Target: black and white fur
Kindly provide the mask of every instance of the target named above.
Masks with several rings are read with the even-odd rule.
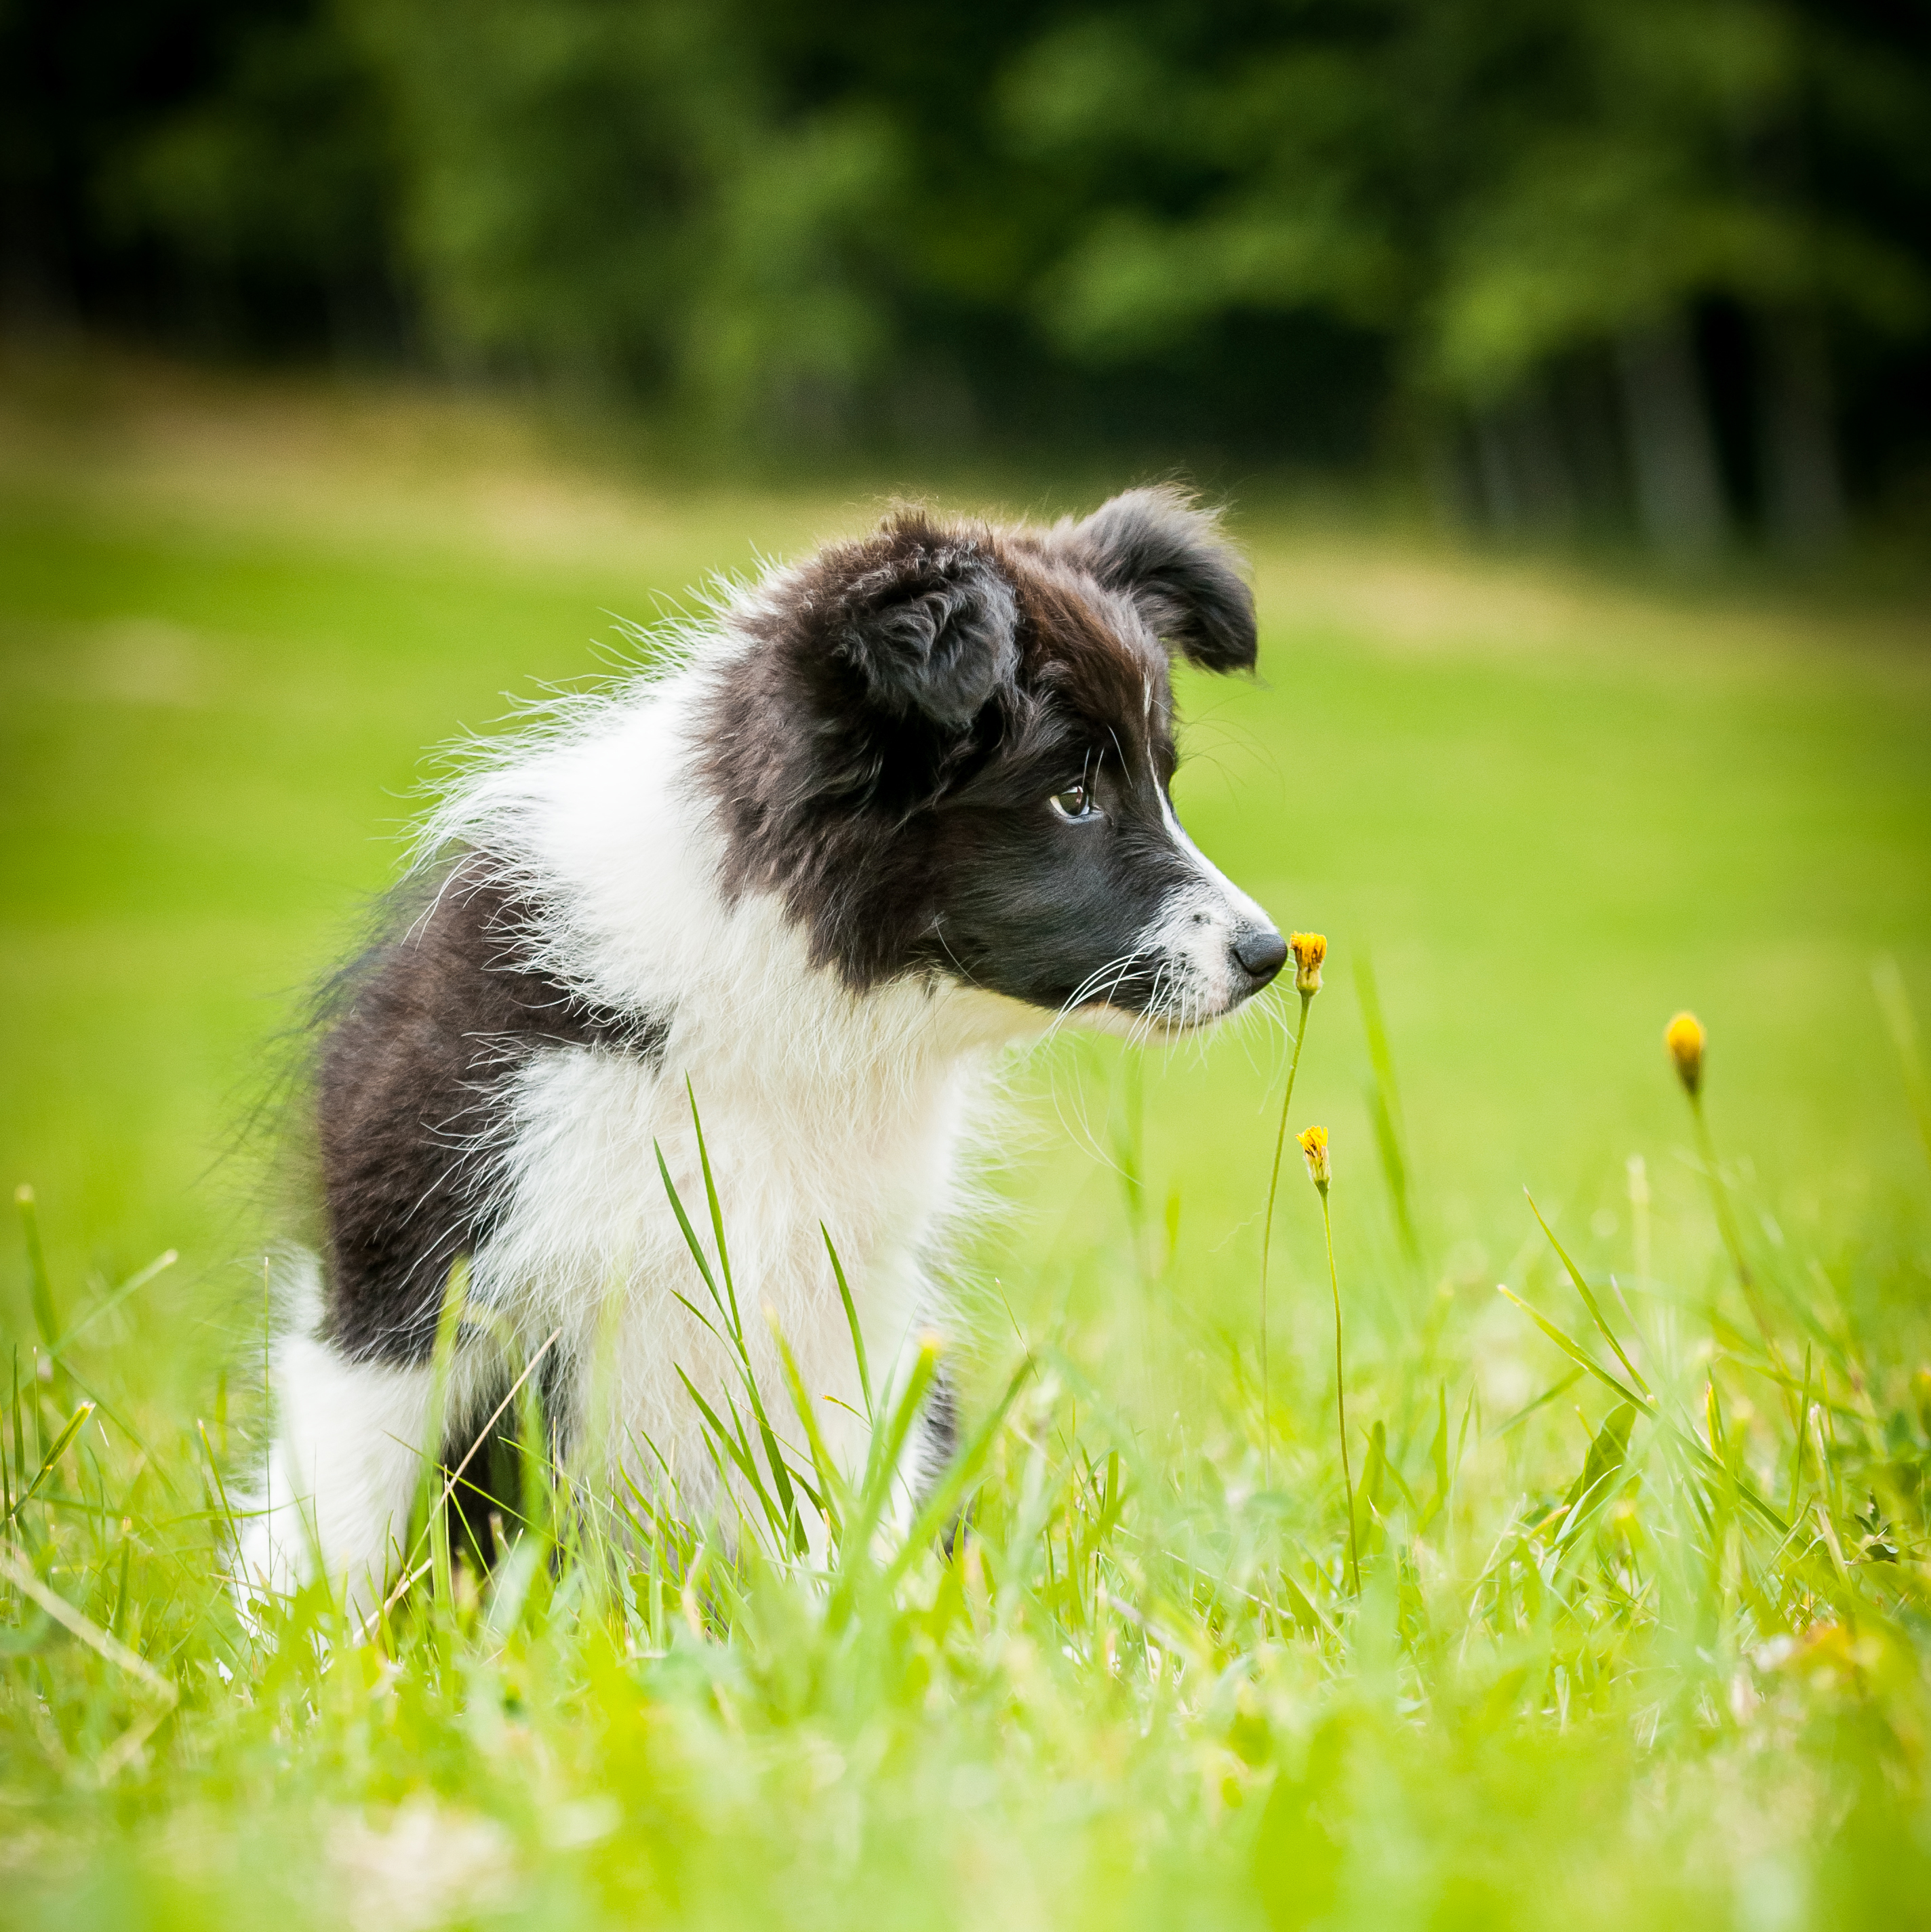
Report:
[[[279,1434],[243,1557],[253,1583],[284,1588],[320,1562],[362,1602],[395,1567],[428,1426],[437,1311],[452,1262],[467,1256],[474,1322],[458,1346],[443,1449],[458,1457],[505,1391],[504,1325],[527,1353],[560,1330],[544,1360],[543,1391],[563,1453],[653,1482],[668,1460],[687,1505],[707,1501],[711,1475],[681,1368],[712,1400],[731,1378],[718,1346],[676,1298],[703,1294],[657,1171],[656,1147],[693,1209],[704,1198],[686,1082],[700,1106],[753,1348],[775,1412],[786,1412],[761,1307],[776,1315],[840,1454],[855,1457],[856,1366],[819,1224],[844,1262],[875,1372],[908,1359],[908,1338],[948,1327],[946,1297],[923,1262],[953,1201],[961,1138],[996,1056],[1069,1016],[1123,1031],[1181,1032],[1230,1013],[1274,977],[1286,950],[1269,920],[1188,840],[1167,795],[1175,758],[1169,652],[1221,672],[1253,666],[1253,602],[1212,520],[1173,490],[1144,489],[1051,529],[945,524],[909,511],[728,598],[674,662],[582,704],[470,771],[431,818],[407,922],[352,974],[320,1048],[316,1107],[326,1237],[306,1270],[309,1312],[278,1351]],[[953,1407],[942,1387],[929,1405],[906,1479],[915,1486],[950,1450]]]

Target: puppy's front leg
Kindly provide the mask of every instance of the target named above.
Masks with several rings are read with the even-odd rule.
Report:
[[[345,1591],[351,1613],[365,1616],[380,1605],[386,1580],[401,1568],[410,1507],[424,1467],[433,1374],[431,1368],[348,1360],[329,1340],[290,1336],[278,1348],[275,1377],[280,1418],[264,1496],[242,1535],[242,1585],[285,1594],[320,1572]]]

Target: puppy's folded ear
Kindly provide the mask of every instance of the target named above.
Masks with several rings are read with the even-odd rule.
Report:
[[[1239,572],[1235,553],[1221,536],[1215,514],[1196,508],[1186,493],[1170,486],[1152,486],[1122,493],[1066,532],[1066,546],[1104,587],[1132,596],[1154,632],[1170,646],[1203,668],[1221,672],[1252,669],[1257,654],[1254,597]]]
[[[979,545],[934,532],[921,520],[906,518],[887,526],[863,568],[839,586],[827,615],[832,649],[859,672],[872,703],[893,717],[920,716],[945,729],[963,730],[1014,673],[1017,662],[1016,598],[1010,583]]]

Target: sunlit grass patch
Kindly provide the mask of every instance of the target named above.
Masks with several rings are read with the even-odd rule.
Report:
[[[1800,1253],[1741,1220],[1712,1239],[1723,1173],[1701,1214],[1652,1227],[1648,1270],[1594,1279],[1530,1207],[1509,1358],[1542,1382],[1498,1411],[1465,1319],[1438,1324],[1419,1353],[1346,1360],[1347,1436],[1295,1358],[1293,1394],[1263,1406],[1253,1334],[1203,1402],[1165,1424],[1130,1411],[1075,1334],[1035,1322],[981,1352],[979,1426],[908,1537],[885,1538],[896,1451],[933,1367],[931,1346],[878,1401],[874,1452],[861,1471],[833,1463],[794,1370],[782,1399],[752,1378],[724,1199],[683,1204],[694,1306],[736,1349],[743,1388],[705,1419],[726,1502],[697,1519],[664,1486],[599,1494],[550,1462],[534,1401],[519,1404],[519,1486],[492,1496],[502,1545],[486,1569],[451,1540],[450,1477],[428,1469],[413,1539],[374,1617],[317,1582],[240,1616],[227,1582],[259,1415],[244,1361],[213,1391],[214,1414],[155,1413],[122,1358],[104,1380],[88,1341],[133,1280],[91,1310],[65,1310],[23,1201],[36,1328],[15,1347],[5,1425],[5,1748],[21,1910],[45,1923],[851,1923],[1420,1924],[1853,1922],[1923,1880],[1930,1378],[1917,1368],[1924,1328],[1870,1328],[1858,1310],[1857,1271],[1900,1267],[1924,1288],[1923,1255]],[[1334,1156],[1313,1127],[1299,1138],[1324,1197]],[[1135,1271],[1117,1244],[1081,1264]]]

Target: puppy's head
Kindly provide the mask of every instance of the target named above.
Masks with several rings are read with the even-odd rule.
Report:
[[[813,956],[861,989],[905,974],[941,975],[1040,1009],[1178,1030],[1221,1018],[1269,982],[1287,953],[1268,917],[1206,860],[1179,826],[1168,793],[1176,758],[1169,665],[1173,653],[1218,672],[1251,668],[1257,650],[1253,601],[1212,520],[1173,490],[1143,489],[1116,498],[1086,519],[1044,530],[943,525],[909,512],[769,582],[739,619],[747,643],[716,689],[706,774],[724,818],[726,891],[773,890],[807,934]]]

